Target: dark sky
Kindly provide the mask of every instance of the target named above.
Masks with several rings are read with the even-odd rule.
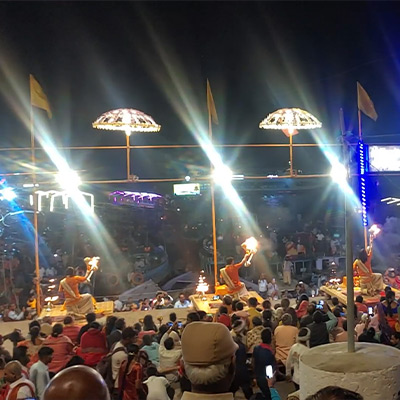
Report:
[[[60,2],[0,2],[0,122],[1,146],[29,146],[29,133],[21,120],[30,117],[20,104],[28,99],[28,74],[33,73],[45,90],[52,106],[54,117],[50,124],[53,140],[66,145],[124,144],[124,134],[95,131],[90,125],[102,112],[119,107],[135,108],[150,114],[162,127],[160,134],[141,134],[133,136],[132,144],[173,144],[196,143],[196,138],[207,125],[205,90],[206,78],[210,80],[220,121],[214,132],[216,142],[240,143],[285,142],[287,138],[282,133],[261,131],[257,125],[267,114],[279,108],[296,106],[308,110],[322,121],[324,128],[316,133],[322,141],[333,142],[339,133],[338,108],[344,107],[348,129],[356,132],[356,81],[359,80],[374,101],[379,117],[377,123],[363,117],[365,138],[369,142],[398,142],[397,135],[400,131],[400,66],[399,62],[400,6],[397,2],[331,2]],[[133,151],[133,172],[143,178],[184,176],[206,163],[201,151],[179,150],[169,151]],[[125,178],[124,152],[82,152],[67,154],[73,168],[85,170],[88,178]],[[287,150],[228,150],[223,153],[236,173],[263,173],[286,167]],[[308,172],[317,172],[326,167],[318,150],[297,150],[297,166]],[[309,132],[295,137],[295,142],[315,141]],[[21,164],[25,155],[20,153],[12,158]],[[3,169],[9,168],[4,154],[1,164]]]

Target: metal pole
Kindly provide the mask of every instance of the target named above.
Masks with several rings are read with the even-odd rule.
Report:
[[[352,242],[352,209],[348,202],[348,197],[346,193],[344,193],[345,221],[346,260],[347,294],[347,331],[349,332],[348,337],[348,352],[351,353],[355,352],[355,347],[354,332],[355,328],[354,297],[353,267]],[[349,181],[350,174],[349,165],[349,152],[347,143],[345,137],[345,133],[343,111],[344,110],[340,109],[340,121],[342,136],[343,153],[344,163],[347,173],[347,181]]]
[[[127,170],[127,180],[131,179],[130,178],[130,135],[126,134],[126,152]]]
[[[293,174],[293,135],[289,133],[290,143],[289,142],[290,148],[290,175],[292,178]]]
[[[34,186],[33,191],[33,207],[34,215],[33,213],[34,231],[34,241],[35,263],[36,287],[36,294],[37,298],[36,303],[37,315],[40,316],[41,308],[41,292],[40,288],[39,257],[39,249],[38,226],[38,213],[37,196],[35,193],[36,175],[35,171],[36,167],[35,148],[34,123],[33,108],[31,103],[30,110],[30,117],[31,139],[31,154],[33,173],[33,182]]]

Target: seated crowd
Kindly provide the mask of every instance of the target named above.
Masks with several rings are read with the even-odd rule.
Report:
[[[285,298],[273,307],[268,299],[259,304],[253,296],[245,303],[227,296],[223,297],[223,304],[213,317],[202,311],[188,313],[184,323],[177,320],[176,314],[171,312],[169,322],[157,326],[150,313],[132,327],[126,326],[125,320],[112,315],[108,316],[104,325],[99,324],[94,313],[87,314],[85,326],[77,326],[72,317],[66,316],[62,324],[45,320],[40,323],[36,320],[29,323],[29,333],[25,339],[18,330],[0,339],[0,400],[35,398],[47,400],[43,394],[52,377],[70,366],[81,365],[97,369],[107,385],[112,399],[133,400],[143,399],[154,400],[164,400],[173,399],[175,390],[179,388],[183,394],[182,400],[200,398],[191,394],[198,392],[205,394],[201,398],[217,398],[211,394],[230,393],[230,397],[220,397],[232,400],[235,393],[241,388],[246,399],[281,399],[274,387],[276,380],[288,380],[293,382],[293,390],[299,390],[299,357],[313,347],[334,342],[344,342],[348,337],[346,315],[346,307],[333,297],[331,307],[325,302],[314,303],[305,295],[301,295],[295,306],[291,306],[289,299]],[[375,309],[374,315],[370,316],[361,296],[357,297],[355,306],[356,324],[354,335],[358,341],[388,344],[400,348],[400,335],[392,322],[397,316],[398,305],[389,287],[381,303]],[[14,347],[12,357],[2,346],[3,339],[12,340]],[[324,399],[317,394],[309,399]],[[362,399],[360,395],[354,394],[354,399]]]

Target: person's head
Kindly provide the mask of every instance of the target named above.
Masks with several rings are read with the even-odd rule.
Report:
[[[289,299],[285,298],[284,297],[281,301],[281,307],[284,309],[286,309],[290,307],[290,303]]]
[[[265,300],[262,302],[262,306],[264,310],[270,310],[271,308],[271,304],[270,300]]]
[[[261,326],[262,326],[262,322],[261,318],[260,318],[256,316],[254,318],[253,316],[252,322],[254,327]]]
[[[308,341],[309,343],[311,332],[309,328],[304,327],[299,330],[299,331],[296,339],[298,343],[304,344],[304,345],[308,346]]]
[[[250,307],[254,307],[254,308],[258,305],[258,301],[257,298],[253,297],[251,297],[248,299],[248,303]]]
[[[307,295],[303,293],[299,298],[298,302],[301,303],[303,301],[309,301],[309,299]]]
[[[356,296],[356,297],[355,301],[359,303],[363,303],[363,296],[360,295]]]
[[[237,307],[237,305],[240,301],[241,300],[236,299],[232,301],[232,311],[237,311],[236,305]]]
[[[276,284],[276,278],[272,278],[271,281],[272,284]]]
[[[63,325],[69,325],[73,324],[74,321],[72,316],[66,316],[64,319],[63,323],[65,324]]]
[[[68,267],[66,270],[66,276],[71,277],[75,275],[75,272],[73,267]]]
[[[200,318],[198,313],[196,312],[191,312],[187,314],[187,323],[190,323],[200,321]]]
[[[169,314],[169,319],[171,322],[175,322],[177,319],[176,313],[174,312],[173,312]]]
[[[271,321],[272,319],[272,311],[267,309],[268,310],[264,310],[262,314],[262,319],[265,321]]]
[[[120,318],[116,320],[115,325],[115,329],[121,330],[121,332],[124,328],[125,330],[126,325],[125,320],[124,318]]]
[[[160,340],[165,333],[169,330],[169,327],[165,324],[164,324],[160,326],[158,331],[158,335],[157,335],[159,339]]]
[[[95,321],[96,319],[96,314],[94,313],[88,313],[86,316],[86,320],[89,325],[90,323]]]
[[[138,322],[134,324],[133,327],[136,331],[141,332],[142,329],[142,325]]]
[[[332,297],[331,300],[333,307],[335,307],[339,305],[339,301],[337,297]]]
[[[56,337],[60,336],[63,332],[63,325],[58,323],[52,327],[52,331],[51,336],[56,338]]]
[[[311,316],[313,315],[316,309],[316,305],[314,303],[310,303],[307,307],[307,314]]]
[[[144,316],[143,323],[144,331],[146,331],[153,330],[155,326],[152,315],[148,314]]]
[[[115,323],[118,318],[116,316],[112,315],[108,316],[107,315],[106,322],[106,327],[113,328],[114,328]]]
[[[392,290],[390,286],[385,286],[384,290],[385,294],[390,291]]]
[[[102,327],[97,321],[92,322],[89,326],[91,329],[95,329],[96,330],[101,331]]]
[[[158,301],[162,301],[160,300],[164,297],[164,293],[162,291],[158,291],[156,294],[156,298]]]
[[[40,331],[40,328],[41,326],[38,320],[34,320],[30,322],[29,325],[29,331],[30,331],[32,327],[38,327]]]
[[[400,342],[400,332],[396,332],[392,333],[390,341],[393,346],[395,346],[399,344]]]
[[[227,257],[226,260],[226,264],[228,265],[232,265],[234,262],[234,258],[232,257]]]
[[[375,334],[376,333],[374,328],[372,327],[368,328],[368,329],[366,333],[369,338],[374,338]]]
[[[169,337],[164,341],[164,346],[166,349],[167,350],[172,350],[174,347],[174,342],[173,338]]]
[[[194,322],[186,327],[182,335],[182,357],[186,375],[191,382],[193,392],[212,394],[224,393],[228,392],[235,374],[235,354],[238,348],[226,326],[219,323]]]
[[[137,339],[138,335],[138,332],[132,328],[131,327],[127,327],[122,331],[121,338],[121,342],[126,346],[129,344],[135,343]]]
[[[391,290],[387,292],[386,293],[386,301],[390,303],[394,301],[395,299],[395,293]]]
[[[66,369],[73,366],[79,365],[83,365],[85,364],[85,360],[81,357],[77,355],[74,355],[65,366],[64,369]]]
[[[32,342],[34,343],[36,339],[40,336],[40,328],[36,326],[34,326],[30,328],[29,332],[31,339]]]
[[[341,317],[341,310],[339,308],[335,308],[333,311],[334,316],[337,318]]]
[[[320,310],[316,310],[313,315],[313,322],[318,323],[316,324],[321,323],[323,322],[323,314]]]
[[[282,324],[286,326],[288,326],[292,324],[292,316],[290,314],[286,313],[285,314],[284,313],[282,317],[281,321],[282,319]]]
[[[180,293],[179,296],[179,300],[183,305],[184,301],[185,303],[186,297],[184,293]]]
[[[27,353],[28,349],[28,347],[26,346],[18,346],[13,349],[13,360],[19,361],[21,364],[21,365],[25,366],[29,363],[30,359],[30,358]]]
[[[335,386],[329,386],[320,390],[313,395],[308,396],[305,400],[363,400],[363,397],[357,393],[350,390],[345,389]]]
[[[150,335],[144,335],[142,339],[144,345],[149,346],[153,343],[152,336]]]
[[[197,311],[198,316],[199,314],[199,320],[202,321],[207,321],[208,319],[207,313],[205,311],[201,310],[199,310],[200,311]]]
[[[149,366],[147,369],[147,376],[149,377],[153,376],[157,376],[157,374],[158,372],[156,367],[154,366]]]
[[[46,366],[47,365],[52,361],[54,351],[52,348],[45,346],[43,348],[42,346],[38,352],[38,354],[39,360],[43,362]]]
[[[262,343],[270,345],[272,341],[272,332],[270,328],[265,328],[261,333],[261,335]]]
[[[226,306],[223,305],[219,307],[219,314],[228,314],[228,310]]]
[[[232,304],[232,297],[229,295],[225,295],[222,300],[223,304],[227,306],[231,306]]]
[[[89,398],[88,394],[90,393],[90,398],[95,399],[110,400],[110,395],[107,386],[99,373],[93,368],[82,365],[75,365],[75,366],[67,368],[59,372],[50,382],[47,386],[41,398],[43,400],[88,400]]]
[[[359,257],[358,257],[360,261],[362,261],[364,264],[368,259],[368,255],[365,249],[362,249],[359,253]]]
[[[9,362],[5,365],[4,372],[4,377],[5,381],[11,384],[12,383],[16,381],[22,377],[22,366],[20,362],[15,360]]]
[[[238,311],[242,311],[244,308],[244,303],[242,302],[238,302],[236,305],[236,310]]]

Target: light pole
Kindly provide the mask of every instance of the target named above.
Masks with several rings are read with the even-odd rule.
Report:
[[[152,117],[138,110],[125,108],[123,109],[117,109],[105,112],[96,119],[92,124],[93,128],[105,130],[118,131],[124,131],[126,135],[126,155],[127,181],[131,180],[130,152],[131,148],[130,143],[130,137],[132,132],[143,132],[147,133],[154,132],[159,132],[161,128],[161,125],[157,124]]]

